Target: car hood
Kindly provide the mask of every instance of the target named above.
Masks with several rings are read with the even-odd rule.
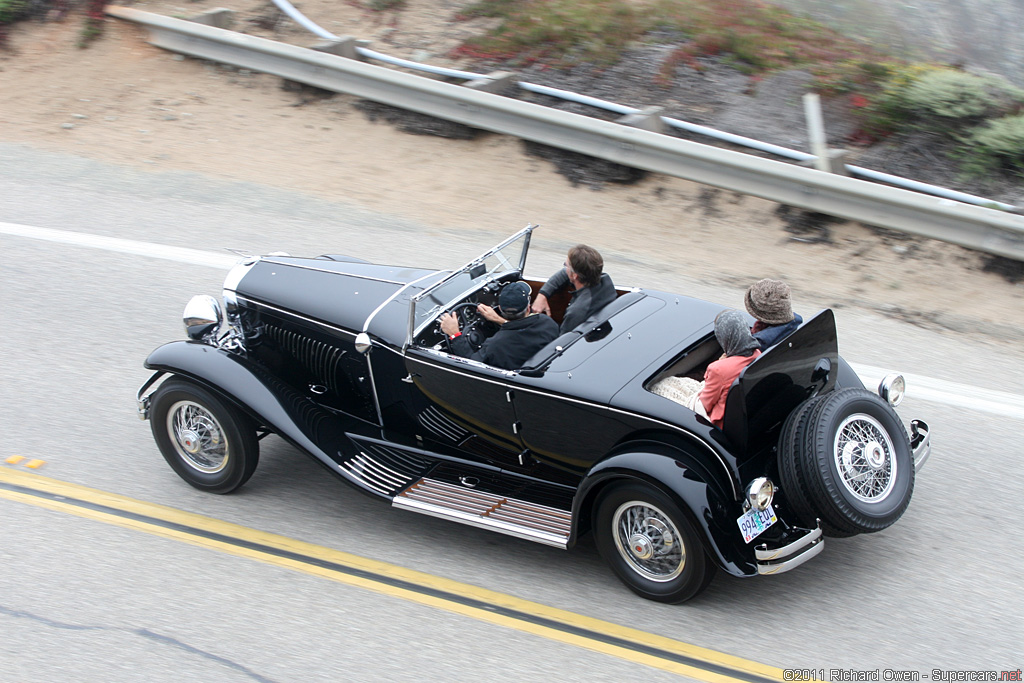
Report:
[[[379,339],[398,345],[405,341],[408,328],[409,298],[445,275],[445,271],[373,264],[338,256],[307,258],[284,256],[265,256],[253,263],[244,264],[241,276],[230,273],[224,287],[249,300],[354,331],[363,331],[367,321],[371,321],[369,332]]]

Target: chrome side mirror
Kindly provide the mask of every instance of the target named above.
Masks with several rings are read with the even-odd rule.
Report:
[[[223,320],[223,313],[219,302],[214,297],[207,295],[198,295],[191,298],[185,307],[183,314],[183,321],[187,336],[197,341],[221,326]]]
[[[372,344],[370,336],[365,332],[361,332],[356,336],[354,344],[356,349],[359,353],[364,354],[371,348]]]

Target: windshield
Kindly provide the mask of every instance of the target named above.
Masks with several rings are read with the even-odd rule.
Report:
[[[432,320],[443,310],[479,288],[487,282],[502,278],[512,273],[521,275],[524,267],[531,234],[536,225],[529,225],[522,230],[495,247],[456,270],[436,284],[422,292],[413,299],[413,313],[411,323],[410,337],[419,332],[423,325]]]

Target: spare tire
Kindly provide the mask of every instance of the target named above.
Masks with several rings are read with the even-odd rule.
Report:
[[[905,428],[893,408],[875,394],[861,388],[846,388],[823,397],[811,410],[803,440],[797,443],[796,456],[811,506],[816,510],[823,523],[838,535],[876,532],[894,524],[908,507],[913,491],[915,473],[910,444]]]
[[[797,444],[804,444],[810,418],[814,408],[823,398],[817,396],[804,401],[793,410],[784,423],[780,434],[778,448],[778,459],[779,481],[785,500],[784,507],[798,523],[810,528],[815,526],[818,515],[817,510],[812,507],[805,474],[801,469],[801,459],[799,455],[803,448]]]

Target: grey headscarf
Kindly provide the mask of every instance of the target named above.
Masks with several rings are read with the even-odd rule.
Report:
[[[715,319],[715,334],[718,341],[727,356],[741,356],[748,357],[760,348],[760,344],[752,335],[746,319],[740,311],[733,309],[723,310]]]

